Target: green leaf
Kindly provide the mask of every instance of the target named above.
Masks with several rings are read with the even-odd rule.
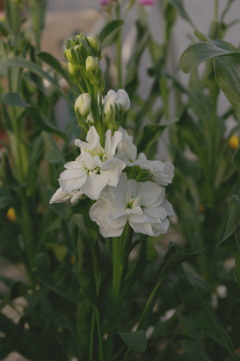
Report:
[[[240,172],[240,146],[236,151],[233,156],[233,161],[234,165],[239,172]]]
[[[38,57],[42,60],[47,64],[50,66],[64,78],[69,82],[70,82],[69,78],[67,73],[61,64],[59,60],[54,57],[54,56],[49,53],[45,52],[40,52],[37,54],[37,58]]]
[[[182,18],[188,22],[194,29],[195,27],[195,26],[192,21],[184,6],[184,4],[182,0],[169,0],[169,3],[175,7],[177,8],[178,12]]]
[[[164,258],[164,261],[160,268],[158,276],[158,282],[163,280],[169,272],[177,266],[186,261],[203,253],[205,251],[202,249],[186,249],[178,251],[175,251],[175,252],[171,254],[172,251],[171,248]]]
[[[66,161],[65,160],[53,139],[51,135],[45,132],[43,132],[43,136],[45,140],[45,157],[48,162],[52,164],[62,164]]]
[[[138,153],[143,152],[147,149],[146,148],[151,146],[161,135],[165,129],[166,127],[166,125],[161,125],[149,124],[145,126],[142,133],[142,136],[138,144]]]
[[[231,55],[235,54],[240,57],[240,52],[232,49],[236,49],[229,43],[221,41],[217,41],[209,43],[205,42],[201,42],[192,45],[185,50],[181,56],[179,62],[180,67],[185,73],[189,73],[193,69],[201,63],[207,60],[215,58],[221,56]]]
[[[57,128],[53,126],[48,121],[44,116],[39,108],[35,107],[29,107],[27,110],[33,121],[37,123],[40,129],[50,133],[53,133],[59,136],[65,140],[66,138],[66,137],[65,133],[64,133]]]
[[[137,331],[129,333],[123,332],[119,332],[119,334],[126,345],[132,350],[136,352],[145,352],[145,351],[147,347],[147,340],[146,335],[144,330],[140,330],[138,331]]]
[[[66,273],[64,278],[59,279],[59,278],[55,280],[50,269],[47,256],[43,253],[41,253],[36,256],[36,266],[39,277],[44,286],[53,292],[58,294],[63,297],[71,301],[76,302],[78,297],[79,285],[77,280],[73,272]]]
[[[186,311],[189,315],[197,324],[202,331],[208,336],[220,345],[224,347],[228,350],[230,355],[235,359],[234,350],[230,339],[228,335],[219,321],[211,306],[210,302],[211,298],[211,290],[209,285],[205,282],[192,276],[187,274],[181,273],[179,279],[179,291],[180,295],[185,307]]]
[[[7,208],[7,207],[11,207],[13,205],[14,199],[11,194],[6,187],[1,187],[0,190],[0,209]]]
[[[101,42],[105,41],[108,36],[111,35],[112,32],[118,28],[123,25],[124,21],[119,19],[110,21],[104,26],[99,35],[99,38]]]
[[[14,57],[7,60],[7,61],[3,63],[3,67],[5,68],[14,67],[21,68],[25,68],[39,76],[40,78],[48,80],[56,89],[67,101],[71,103],[71,102],[59,85],[57,81],[45,71],[38,65],[37,64],[33,62],[20,57]]]
[[[29,107],[29,104],[22,98],[20,94],[13,92],[8,93],[3,95],[1,95],[1,101],[3,101],[6,105],[15,106],[25,107]]]
[[[187,249],[179,251],[176,250],[176,246],[173,244],[171,244],[165,256],[162,264],[160,267],[155,285],[150,295],[143,311],[139,323],[139,328],[143,328],[146,327],[148,317],[153,307],[158,292],[163,283],[170,271],[171,271],[177,266],[186,261],[203,253],[203,250],[199,249]]]
[[[228,100],[233,106],[236,112],[238,118],[240,121],[240,101],[239,103],[240,95],[240,53],[236,54],[233,53],[233,55],[224,56],[224,57],[215,58],[213,61],[215,74],[218,85],[221,88]]]
[[[220,244],[231,236],[236,230],[240,224],[240,199],[238,195],[233,195],[228,202],[229,215],[228,218],[227,227],[222,240]]]

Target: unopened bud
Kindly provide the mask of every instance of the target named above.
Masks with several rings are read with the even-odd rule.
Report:
[[[100,57],[101,55],[101,43],[98,36],[88,36],[87,39],[89,45],[92,51],[95,56]]]
[[[68,67],[68,73],[70,77],[70,78],[73,82],[78,84],[80,81],[80,73],[81,75],[80,67],[77,66],[72,64],[72,63],[69,62],[67,63]]]
[[[116,92],[112,90],[109,90],[103,101],[104,114],[105,112],[105,114],[110,111],[109,110],[112,105],[114,105],[118,107],[118,110],[124,113],[129,110],[130,106],[130,101],[128,95],[126,91],[122,89],[120,89]]]
[[[64,51],[65,57],[67,60],[68,61],[73,64],[77,64],[77,57],[75,52],[74,49],[71,48],[65,49],[65,53]]]
[[[100,82],[102,77],[102,73],[100,68],[99,66],[99,62],[97,58],[90,56],[88,56],[86,60],[86,69],[87,75],[92,85],[98,85]]]
[[[75,112],[85,119],[87,118],[91,111],[91,96],[87,93],[83,93],[76,99],[74,107],[75,111]]]

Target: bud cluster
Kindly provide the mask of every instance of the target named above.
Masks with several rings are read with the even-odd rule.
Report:
[[[87,36],[81,33],[74,36],[66,41],[65,57],[68,62],[68,68],[69,74],[73,82],[79,85],[85,91],[87,91],[87,82],[89,81],[91,85],[97,86],[97,90],[103,91],[104,87],[104,81],[102,72],[99,65],[99,61],[101,58],[101,46],[99,38],[96,36]]]

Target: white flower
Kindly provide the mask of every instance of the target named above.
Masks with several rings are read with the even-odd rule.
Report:
[[[87,142],[84,142],[80,140],[75,140],[75,144],[81,148],[81,155],[74,160],[65,164],[66,170],[61,173],[59,179],[59,183],[62,191],[68,194],[74,191],[80,191],[92,199],[98,199],[99,195],[105,186],[108,185],[115,187],[117,186],[121,172],[127,165],[119,159],[114,157],[118,145],[121,140],[122,136],[120,132],[116,131],[112,137],[111,130],[107,130],[105,137],[105,147],[101,147],[99,136],[94,126],[92,126],[89,131],[86,138]]]
[[[103,107],[104,113],[106,116],[109,112],[110,114],[112,113],[112,109],[110,109],[115,107],[115,106],[119,107],[117,108],[123,112],[124,112],[128,111],[130,107],[130,101],[128,95],[126,91],[122,89],[120,89],[116,92],[113,90],[109,90],[106,96],[104,97],[103,102]]]
[[[137,159],[133,164],[139,166],[139,167],[152,173],[153,177],[152,179],[157,183],[164,186],[171,184],[174,176],[174,167],[172,163],[170,162],[163,162],[159,160],[153,160],[155,161],[148,160],[144,154],[140,153]]]
[[[71,203],[73,203],[75,202],[83,196],[83,193],[80,191],[74,191],[70,193],[67,193],[63,192],[62,188],[60,187],[53,195],[50,200],[50,204],[53,203],[59,203],[67,201],[70,199]]]
[[[122,139],[119,144],[118,146],[117,153],[117,157],[123,161],[129,166],[132,166],[137,157],[137,148],[133,142],[133,137],[128,135],[127,131],[124,129],[120,127],[118,131],[122,134]]]
[[[105,237],[117,237],[121,235],[127,222],[128,222],[135,232],[145,234],[151,236],[157,236],[167,231],[169,223],[167,216],[173,215],[173,210],[171,205],[168,201],[164,200],[165,189],[153,182],[136,182],[133,180],[128,180],[126,174],[122,173],[117,187],[109,187],[101,193],[99,200],[90,208],[90,216],[93,221],[97,222],[100,228],[100,233]]]
[[[76,99],[74,107],[75,111],[78,111],[81,116],[85,118],[90,114],[91,110],[91,98],[90,94],[86,93],[83,93]]]

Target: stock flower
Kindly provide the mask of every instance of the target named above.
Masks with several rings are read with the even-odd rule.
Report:
[[[109,90],[107,94],[104,98],[103,102],[103,106],[104,114],[106,115],[111,112],[111,108],[116,106],[119,110],[123,112],[123,113],[129,110],[130,106],[130,101],[128,95],[126,91],[122,89],[120,89],[116,92],[113,90]]]
[[[159,160],[153,160],[155,161],[148,160],[144,154],[145,153],[140,153],[137,159],[134,163],[134,165],[136,165],[143,169],[148,171],[152,173],[153,177],[152,179],[157,183],[163,186],[166,186],[172,182],[174,175],[174,167],[172,163],[170,162],[163,162]]]
[[[108,185],[115,187],[117,186],[121,172],[126,166],[126,164],[114,156],[118,145],[121,140],[122,136],[121,132],[116,131],[112,137],[111,130],[107,130],[105,137],[105,147],[101,147],[99,136],[94,126],[92,126],[89,131],[86,138],[87,142],[84,142],[79,139],[75,140],[75,145],[81,149],[81,154],[73,161],[66,163],[64,167],[67,168],[60,174],[59,181],[61,192],[65,193],[65,195],[59,192],[56,196],[65,200],[65,197],[73,192],[80,191],[92,199],[98,199],[99,195],[105,186]]]
[[[173,210],[171,205],[168,201],[164,200],[165,189],[153,182],[137,182],[133,180],[128,180],[126,174],[122,173],[117,187],[109,187],[104,190],[95,204],[90,209],[90,218],[99,225],[100,233],[105,237],[117,237],[121,235],[127,222],[128,222],[135,232],[145,234],[151,236],[157,236],[167,231],[169,223],[167,216],[173,215]]]
[[[128,135],[127,131],[120,127],[118,131],[122,133],[122,139],[118,146],[117,155],[118,158],[125,162],[127,166],[138,166],[142,169],[149,171],[152,175],[152,180],[161,185],[165,186],[171,183],[173,179],[174,175],[174,165],[170,162],[164,162],[157,160],[152,161],[147,159],[144,153],[140,153],[137,158],[137,148],[133,142],[133,137]]]
[[[55,203],[61,203],[69,200],[72,202],[70,203],[74,203],[78,200],[83,196],[83,193],[80,191],[73,191],[69,193],[65,193],[62,189],[61,186],[53,195],[50,200],[50,204]]]
[[[122,139],[118,146],[117,155],[117,157],[123,161],[129,166],[133,165],[133,162],[136,160],[137,156],[137,148],[133,142],[133,137],[128,135],[127,131],[124,129],[120,127],[118,131],[121,132],[122,136]]]

